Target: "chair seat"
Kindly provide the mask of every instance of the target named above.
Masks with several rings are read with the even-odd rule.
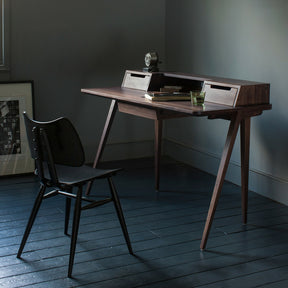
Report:
[[[95,179],[105,178],[111,176],[117,172],[121,170],[121,168],[119,169],[100,169],[94,168],[90,166],[85,165],[78,167],[74,167],[62,165],[55,165],[59,182],[62,184],[73,186],[78,186],[76,185],[82,184],[88,181]],[[48,169],[48,167],[44,167],[44,177],[47,179],[51,179]]]

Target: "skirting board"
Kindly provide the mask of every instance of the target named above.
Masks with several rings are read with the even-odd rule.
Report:
[[[216,175],[217,173],[221,155],[212,154],[204,151],[201,151],[194,147],[188,147],[178,142],[172,140],[174,139],[165,139],[164,151],[166,155],[176,160],[187,164],[211,174]],[[250,169],[249,172],[249,190],[283,204],[288,205],[288,183],[284,179],[280,179],[261,171]],[[241,168],[240,163],[231,161],[228,168],[225,179],[237,185],[241,185]]]

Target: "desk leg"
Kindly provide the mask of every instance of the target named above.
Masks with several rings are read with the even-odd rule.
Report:
[[[220,164],[218,170],[218,172],[213,192],[204,229],[200,246],[201,250],[205,249],[213,219],[216,209],[218,201],[224,181],[229,162],[237,134],[241,119],[240,114],[241,113],[237,113],[233,119],[232,117],[230,124],[227,136],[225,145],[223,150]]]
[[[115,114],[117,110],[117,101],[112,99],[110,107],[106,120],[105,124],[100,141],[95,159],[93,164],[93,168],[97,168],[96,167],[103,153],[104,148],[110,131],[114,118]],[[93,182],[89,182],[87,186],[86,193],[86,195],[89,195],[91,189],[92,183]]]
[[[241,128],[240,132],[241,138],[241,178],[242,200],[242,215],[243,223],[246,224],[247,222],[247,217],[248,195],[248,191],[249,169],[249,156],[250,140],[250,136],[251,118],[249,117],[244,119],[241,122]]]
[[[161,149],[161,145],[163,120],[155,120],[155,189],[157,193],[159,191],[159,187],[160,169],[160,165]]]

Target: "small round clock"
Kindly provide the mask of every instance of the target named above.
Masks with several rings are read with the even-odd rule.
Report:
[[[142,69],[145,71],[151,72],[155,72],[159,71],[158,67],[157,66],[159,62],[159,60],[157,52],[147,52],[144,59],[146,67]]]

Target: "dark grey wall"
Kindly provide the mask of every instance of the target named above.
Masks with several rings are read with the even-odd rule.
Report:
[[[146,52],[153,50],[159,51],[160,55],[165,56],[165,1],[101,0],[28,0],[22,1],[10,0],[11,25],[11,67],[10,80],[31,79],[35,81],[35,115],[37,119],[45,120],[64,115],[70,118],[77,127],[86,149],[89,162],[93,159],[103,126],[108,108],[109,101],[98,98],[80,94],[80,88],[120,85],[126,69],[141,69],[144,64],[144,56]],[[153,127],[151,122],[136,118],[129,122],[129,116],[117,115],[105,154],[106,159],[151,155],[153,144]]]
[[[288,1],[282,0],[216,0],[167,0],[166,29],[166,45],[167,69],[172,70],[264,82],[271,83],[271,101],[273,109],[252,120],[250,188],[255,191],[288,204],[288,151],[288,129],[287,97],[288,85],[287,77],[288,73]],[[223,120],[192,119],[188,118],[170,122],[166,127],[167,144],[166,152],[209,172],[216,173],[227,129],[227,123]],[[240,167],[239,144],[237,141],[233,154],[227,179],[240,184]]]
[[[255,191],[288,204],[287,131],[288,116],[286,110],[288,99],[287,63],[288,39],[288,2],[284,0],[149,0],[141,1],[125,0],[121,1],[113,0],[53,0],[49,1],[37,0],[10,0],[11,72],[6,75],[0,75],[7,79],[16,80],[31,79],[35,81],[35,118],[46,120],[62,115],[69,117],[77,127],[83,140],[89,162],[94,157],[110,101],[80,94],[80,88],[120,85],[126,69],[142,69],[144,55],[147,51],[156,50],[164,61],[162,69],[174,70],[266,82],[271,83],[271,99],[273,109],[252,120],[250,188]],[[220,120],[214,120],[186,118],[166,121],[165,144],[164,153],[212,173],[216,173],[227,130],[227,122]],[[117,114],[104,156],[105,160],[149,156],[153,155],[153,121]],[[227,178],[239,184],[240,167],[239,144],[237,140]]]

